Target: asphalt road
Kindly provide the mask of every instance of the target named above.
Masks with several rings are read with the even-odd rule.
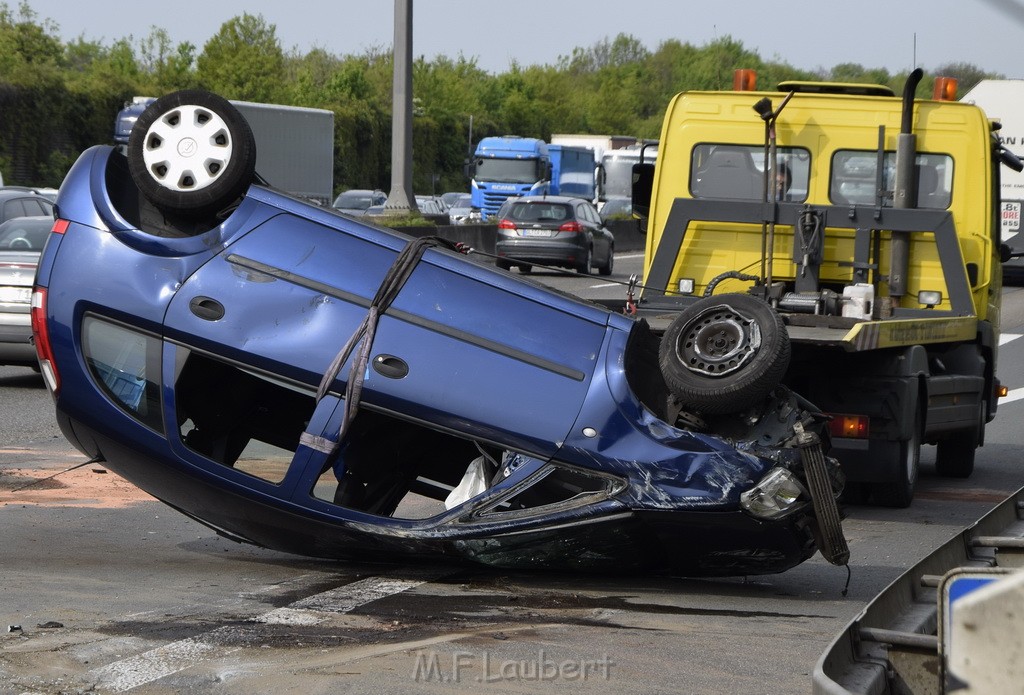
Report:
[[[847,574],[816,557],[786,573],[764,577],[716,579],[574,576],[439,567],[405,567],[316,561],[236,544],[149,498],[94,463],[63,472],[85,460],[68,446],[53,423],[52,405],[39,377],[27,369],[0,369],[0,693],[354,693],[461,692],[530,693],[557,687],[560,692],[746,694],[809,693],[812,665],[830,641],[863,606],[902,571],[1024,484],[1019,432],[1024,375],[1020,334],[1024,332],[1024,294],[1017,288],[1006,291],[1000,376],[1013,390],[988,430],[974,476],[963,482],[933,475],[934,449],[926,446],[919,494],[907,510],[851,507],[844,525],[852,553],[849,592],[843,595]],[[619,257],[611,279],[538,272],[534,278],[569,292],[608,299],[626,296],[620,283],[639,270],[639,255]]]

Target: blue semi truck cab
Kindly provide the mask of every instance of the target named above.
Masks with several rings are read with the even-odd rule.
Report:
[[[503,203],[510,198],[533,195],[567,195],[595,200],[595,177],[596,165],[593,150],[581,147],[550,145],[540,139],[514,136],[484,137],[476,148],[472,170],[472,206],[480,209],[485,220],[495,215]]]
[[[485,137],[479,142],[475,152],[471,187],[472,205],[480,210],[485,220],[495,214],[506,199],[517,197],[545,193],[551,170],[547,144],[543,140],[515,136]]]

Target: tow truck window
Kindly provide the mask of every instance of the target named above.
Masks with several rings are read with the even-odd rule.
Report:
[[[876,185],[877,151],[837,150],[833,156],[829,195],[833,204],[877,205]],[[946,209],[950,206],[953,170],[953,160],[948,154],[918,153],[915,158],[917,181],[917,207],[932,209]],[[886,152],[883,161],[883,206],[892,207],[896,157],[895,152]]]
[[[765,149],[763,145],[746,145],[702,143],[695,146],[692,152],[691,167],[690,191],[694,198],[720,198],[744,200],[765,200],[764,172],[765,168]],[[807,196],[810,161],[810,153],[803,148],[778,147],[776,151],[778,175],[777,199],[781,201],[803,202]]]

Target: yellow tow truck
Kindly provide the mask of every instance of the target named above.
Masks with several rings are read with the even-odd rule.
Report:
[[[832,450],[846,473],[848,500],[907,507],[913,499],[921,444],[935,444],[938,474],[967,478],[1002,389],[996,375],[1002,278],[1001,265],[1010,251],[1000,241],[999,196],[1000,164],[1019,170],[1022,162],[999,144],[997,126],[976,106],[955,101],[956,82],[938,77],[933,100],[914,98],[922,72],[911,73],[902,97],[879,85],[789,82],[767,92],[752,88],[757,76],[738,70],[733,90],[682,92],[670,102],[663,125],[656,166],[642,163],[634,169],[633,209],[647,229],[643,291],[628,309],[647,321],[659,340],[658,364],[686,424],[753,408],[776,388],[789,388],[831,417]]]

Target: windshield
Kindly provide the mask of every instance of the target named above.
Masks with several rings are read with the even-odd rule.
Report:
[[[373,202],[372,196],[366,194],[344,193],[339,195],[334,204],[336,208],[364,210],[369,208]]]
[[[696,198],[718,198],[748,200],[765,200],[765,154],[763,145],[709,144],[698,144],[693,149],[691,163],[691,193]],[[807,198],[810,164],[810,153],[803,148],[777,147],[776,200],[802,202]]]
[[[639,162],[639,156],[627,158],[621,157],[611,158],[606,156],[604,160],[605,180],[605,194],[609,197],[629,197],[632,193],[632,166]],[[644,161],[653,161],[649,155]]]
[[[877,204],[877,152],[869,151],[839,150],[834,154],[829,191],[830,199],[836,204],[853,204],[872,205]],[[921,208],[944,209],[950,207],[953,167],[952,157],[943,154],[917,153],[915,158],[917,185],[917,206]],[[883,161],[883,189],[885,193],[882,202],[886,208],[892,206],[896,163],[896,152],[886,152]]]
[[[477,160],[475,178],[479,181],[488,181],[506,183],[533,183],[538,180],[536,159],[500,159],[482,158]]]
[[[5,250],[32,251],[41,251],[46,241],[53,224],[52,219],[37,220],[29,218],[15,218],[0,225],[0,249]]]

